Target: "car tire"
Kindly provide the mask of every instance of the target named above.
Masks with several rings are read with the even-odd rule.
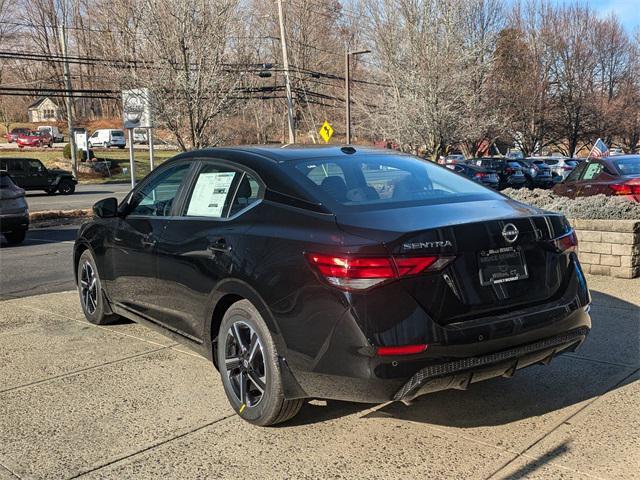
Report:
[[[58,188],[58,190],[61,194],[65,195],[69,195],[74,193],[75,191],[75,186],[73,182],[69,180],[63,180],[59,183]]]
[[[18,230],[16,231],[8,232],[4,234],[5,237],[7,241],[10,245],[15,245],[19,244],[23,242],[26,236],[26,230]]]
[[[217,360],[225,392],[230,403],[239,416],[251,424],[262,426],[270,426],[290,420],[299,412],[305,400],[301,399],[289,400],[285,399],[277,348],[269,330],[257,309],[248,300],[242,300],[233,304],[224,315],[218,334],[216,352]]]
[[[120,317],[114,314],[108,313],[105,307],[105,301],[98,272],[94,258],[90,250],[85,250],[80,257],[77,266],[77,280],[81,306],[86,319],[89,322],[96,325],[105,325],[113,322]]]

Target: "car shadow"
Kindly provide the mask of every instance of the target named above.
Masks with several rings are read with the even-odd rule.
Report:
[[[31,246],[72,241],[75,241],[79,225],[71,228],[48,228],[45,230],[40,230],[36,229],[28,231],[25,239],[22,243],[13,245],[7,243],[4,236],[0,234],[0,248],[4,250],[23,248]]]
[[[604,293],[593,291],[593,306],[592,311],[593,329],[582,348],[576,352],[559,356],[547,366],[537,365],[518,371],[513,378],[498,378],[473,384],[466,391],[450,390],[429,394],[418,398],[408,406],[398,402],[391,403],[366,415],[365,418],[392,418],[434,425],[467,428],[502,425],[547,414],[601,395],[612,389],[616,389],[631,381],[631,376],[640,366],[640,348],[637,341],[640,330],[640,307]],[[318,422],[366,410],[372,405],[341,402],[328,402],[326,407],[305,405],[298,417],[284,425],[295,425]],[[617,350],[612,358],[612,348]]]

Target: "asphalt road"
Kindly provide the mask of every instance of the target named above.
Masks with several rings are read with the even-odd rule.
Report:
[[[16,298],[46,293],[75,289],[72,261],[73,244],[79,225],[66,225],[62,226],[39,229],[31,229],[27,234],[25,242],[19,245],[11,246],[5,243],[1,235],[0,248],[0,301],[12,298]]]
[[[120,200],[131,190],[130,184],[77,184],[75,193],[68,195],[63,195],[59,194],[49,195],[42,191],[31,191],[26,193],[26,199],[29,206],[30,212],[35,212],[47,210],[66,210],[90,208],[97,201],[109,197],[114,196]]]

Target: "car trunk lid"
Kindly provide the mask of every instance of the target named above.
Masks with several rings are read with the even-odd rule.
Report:
[[[564,216],[546,213],[519,203],[507,200],[491,200],[472,203],[464,202],[351,214],[337,214],[337,222],[341,228],[351,233],[383,243],[391,255],[396,257],[422,255],[455,256],[454,260],[441,272],[418,275],[399,280],[402,285],[434,320],[446,324],[545,301],[557,294],[565,278],[566,262],[551,246],[550,240],[566,234],[570,228]]]

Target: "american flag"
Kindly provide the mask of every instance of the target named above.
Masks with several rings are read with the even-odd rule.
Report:
[[[605,143],[603,142],[601,138],[598,138],[593,147],[588,157],[598,158],[605,157],[609,156],[609,149]]]

